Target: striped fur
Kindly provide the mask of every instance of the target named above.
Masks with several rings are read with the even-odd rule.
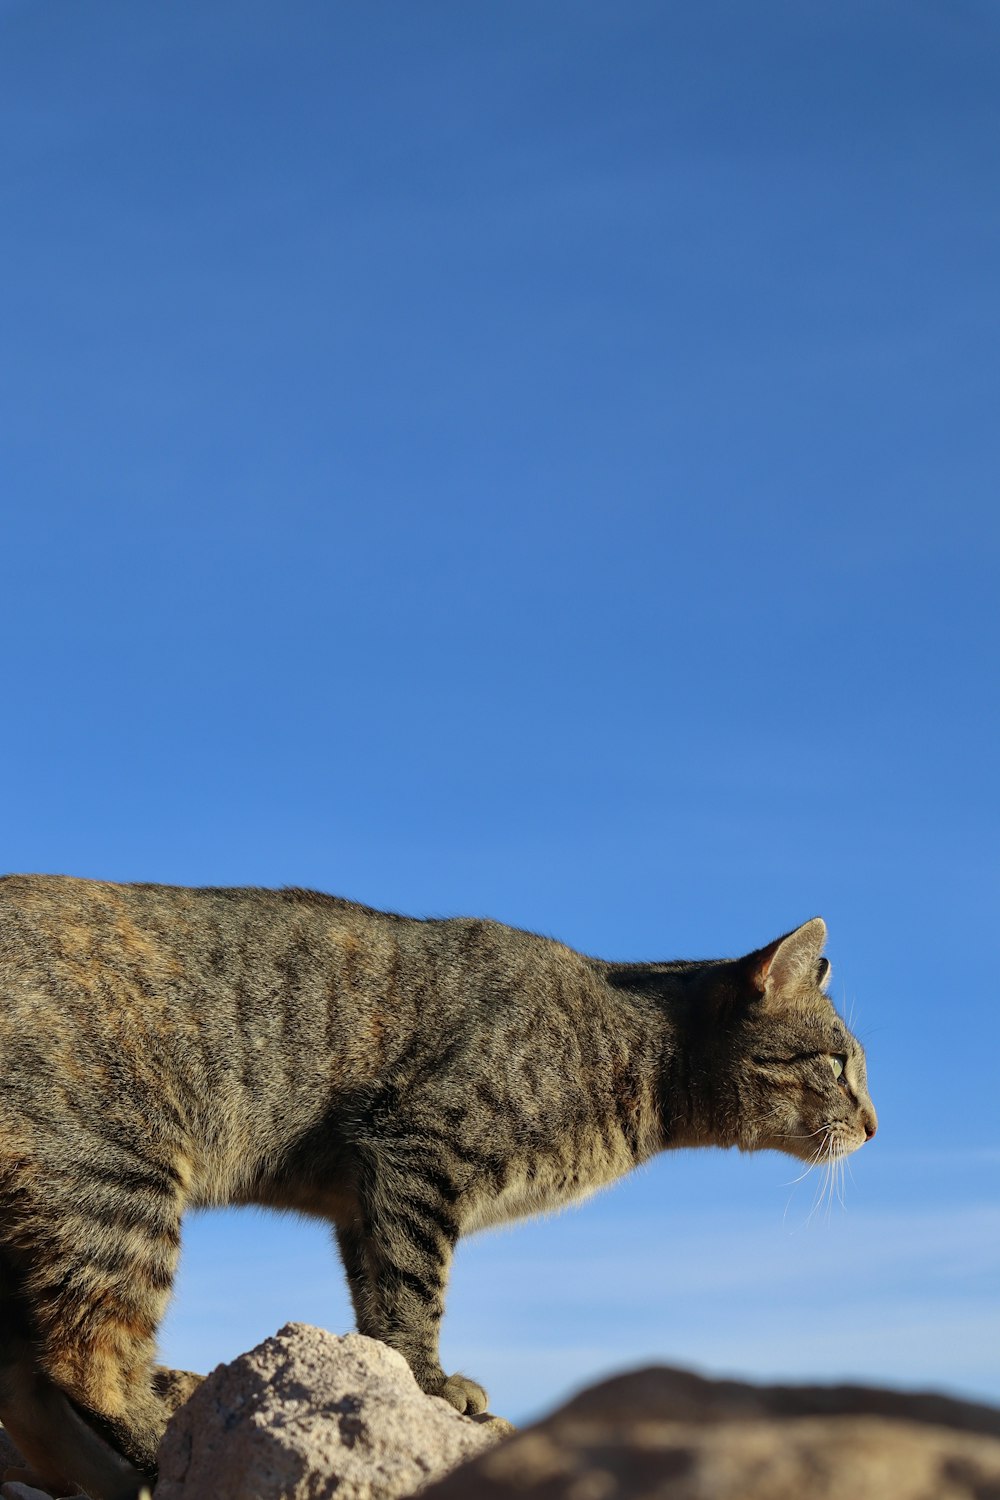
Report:
[[[784,1148],[807,1158],[821,1129],[851,1149],[875,1129],[861,1052],[821,992],[823,931],[818,919],[746,960],[611,966],[553,941],[484,920],[413,921],[307,891],[189,889],[13,875],[0,881],[0,1415],[38,1456],[57,1409],[81,1414],[47,1450],[55,1477],[88,1483],[99,1497],[129,1494],[155,1473],[155,1449],[166,1418],[162,1378],[153,1376],[155,1336],[171,1291],[183,1213],[196,1206],[255,1203],[321,1215],[334,1224],[360,1330],[400,1349],[423,1387],[472,1412],[486,1405],[481,1386],[441,1371],[437,1345],[451,1255],[460,1234],[582,1197],[665,1147],[707,1144]],[[850,1058],[849,1073],[834,1081],[829,1053]]]

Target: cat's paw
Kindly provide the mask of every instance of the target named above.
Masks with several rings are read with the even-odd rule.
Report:
[[[193,1372],[172,1369],[164,1366],[156,1366],[153,1371],[152,1384],[153,1391],[165,1405],[168,1413],[171,1417],[201,1383],[204,1377]]]
[[[435,1393],[445,1399],[461,1413],[471,1416],[485,1411],[489,1402],[485,1391],[479,1384],[460,1374],[453,1374],[445,1379]]]

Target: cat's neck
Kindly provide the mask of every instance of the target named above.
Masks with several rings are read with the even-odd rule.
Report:
[[[657,1104],[661,1129],[660,1150],[704,1146],[730,1147],[738,1143],[738,1091],[729,1039],[713,1000],[727,960],[681,961],[663,963],[601,964],[602,977],[621,999],[643,1011],[649,1031],[657,1037]]]

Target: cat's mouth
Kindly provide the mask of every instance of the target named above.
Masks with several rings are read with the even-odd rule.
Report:
[[[870,1137],[864,1126],[852,1127],[854,1128],[832,1127],[827,1134],[827,1153],[834,1157],[847,1156],[860,1149]]]
[[[857,1151],[870,1137],[869,1131],[862,1125],[851,1127],[838,1122],[809,1133],[793,1133],[775,1137],[768,1143],[770,1147],[795,1156],[810,1166],[843,1158]]]

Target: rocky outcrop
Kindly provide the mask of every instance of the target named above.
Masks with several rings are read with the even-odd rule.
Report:
[[[178,1410],[162,1443],[156,1500],[388,1500],[419,1493],[422,1500],[833,1500],[1000,1500],[1000,1410],[943,1397],[855,1387],[762,1386],[711,1380],[664,1367],[640,1371],[596,1385],[535,1426],[498,1445],[496,1439],[513,1430],[499,1418],[464,1418],[442,1400],[423,1395],[401,1355],[355,1333],[342,1338],[294,1323],[204,1381],[180,1372],[160,1389],[170,1401],[190,1397]],[[16,1483],[3,1483],[0,1500],[47,1500],[38,1490]],[[0,1465],[15,1458],[0,1432]]]
[[[422,1393],[403,1357],[381,1343],[354,1333],[341,1337],[301,1324],[289,1324],[273,1337],[208,1377],[175,1416],[161,1445],[156,1500],[328,1500],[388,1500],[412,1494],[459,1463],[490,1446],[511,1427],[500,1420],[461,1417],[446,1401]]]
[[[623,1376],[593,1387],[545,1420],[425,1490],[424,1500],[601,1500],[844,1500],[1000,1500],[1000,1411],[935,1395],[915,1395],[855,1387],[761,1387],[730,1381],[711,1381],[677,1370],[655,1368]]]

